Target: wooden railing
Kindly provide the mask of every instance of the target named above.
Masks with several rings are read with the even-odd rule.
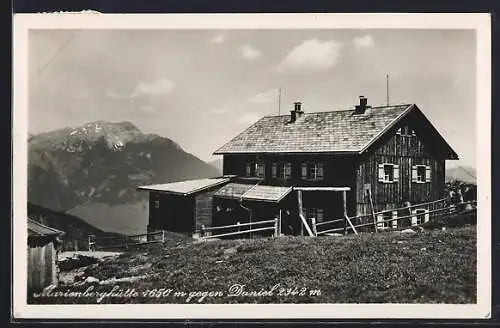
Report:
[[[127,249],[130,247],[154,243],[165,243],[165,230],[160,230],[154,232],[142,234],[129,235],[106,237],[96,237],[92,235],[88,235],[88,239],[89,251],[103,250],[120,249]]]
[[[365,214],[348,218],[352,222],[361,221],[361,218],[371,222],[358,223],[350,225],[345,217],[317,223],[312,219],[313,230],[316,236],[332,233],[338,233],[343,232],[345,235],[350,230],[354,231],[361,228],[372,227],[374,231],[390,229],[395,230],[406,228],[417,227],[429,222],[431,218],[441,217],[445,215],[464,214],[475,211],[477,206],[477,201],[473,201],[458,203],[450,203],[449,197],[435,201],[429,202],[376,212],[369,214]],[[412,223],[406,226],[396,223],[406,219],[410,219]],[[336,224],[340,223],[344,226],[340,227],[324,228],[326,226]],[[382,217],[390,212],[392,218],[384,218]],[[413,210],[425,210],[419,213]]]
[[[250,222],[248,223],[239,223],[230,225],[222,226],[208,227],[202,226],[200,238],[205,239],[217,238],[231,236],[239,235],[250,234],[257,232],[268,231],[273,231],[273,236],[279,236],[280,232],[279,219],[278,217],[270,220]],[[224,232],[220,233],[221,230],[224,231],[230,230],[229,229],[237,231]],[[257,228],[252,228],[255,226],[260,226]],[[259,227],[263,225],[265,227]],[[215,234],[214,232],[220,232]]]

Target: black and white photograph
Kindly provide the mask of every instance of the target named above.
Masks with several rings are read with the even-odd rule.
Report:
[[[298,318],[489,318],[491,309],[490,236],[490,22],[487,14],[415,14],[169,15],[40,14],[14,16],[14,215],[14,313],[34,318]]]

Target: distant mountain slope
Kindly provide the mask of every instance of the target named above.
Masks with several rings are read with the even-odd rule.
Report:
[[[448,169],[446,169],[446,181],[450,181],[457,180],[469,183],[476,184],[476,180],[477,174],[476,170],[472,167],[468,166],[459,166]]]
[[[107,233],[90,224],[78,217],[61,212],[54,211],[41,206],[28,203],[28,217],[40,223],[65,232],[63,238],[63,250],[84,250],[88,249],[88,235],[92,234],[99,237],[114,235],[113,234]]]
[[[102,121],[88,123],[75,129],[67,128],[32,136],[28,143],[29,155],[28,180],[28,199],[31,203],[43,206],[53,210],[66,212],[78,215],[83,219],[104,230],[125,233],[145,232],[147,223],[147,206],[143,206],[147,199],[147,193],[135,191],[137,186],[147,184],[162,183],[199,178],[218,176],[219,172],[213,167],[181,149],[179,145],[170,139],[151,134],[144,134],[130,122],[111,123]],[[128,208],[141,209],[133,212],[123,210]]]
[[[221,158],[209,162],[209,164],[217,169],[220,175],[221,174],[222,176],[223,170],[223,159]]]

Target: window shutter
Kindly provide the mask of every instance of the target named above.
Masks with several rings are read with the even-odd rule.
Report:
[[[416,165],[412,165],[412,175],[411,173],[412,178],[412,182],[417,182],[418,180],[417,174],[418,175],[417,171],[417,167]]]
[[[385,175],[384,174],[384,165],[382,164],[378,164],[378,180],[379,182],[383,182],[384,180]]]
[[[277,177],[277,165],[276,163],[272,163],[272,177],[275,178]]]
[[[426,166],[426,178],[425,176],[426,180],[424,181],[428,182],[431,182],[431,170],[430,166]]]
[[[393,166],[394,171],[393,169],[393,181],[395,182],[399,181],[399,165],[395,164]]]
[[[286,163],[285,166],[285,179],[290,179],[291,177],[291,163]]]
[[[377,227],[379,228],[383,228],[384,226],[384,222],[383,224],[384,219],[382,214],[377,214]]]
[[[411,224],[412,226],[417,225],[417,220],[416,211],[414,210],[413,209],[412,214],[413,214],[411,218]]]
[[[302,163],[301,168],[301,175],[302,179],[307,179],[307,165],[306,163]]]
[[[318,164],[317,177],[319,179],[323,179],[324,175],[323,163],[318,163],[317,166]]]

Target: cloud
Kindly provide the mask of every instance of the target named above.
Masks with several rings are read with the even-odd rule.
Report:
[[[216,44],[224,43],[226,40],[227,39],[226,34],[222,33],[220,33],[213,37],[210,41],[211,43]]]
[[[145,106],[140,107],[139,111],[144,114],[151,115],[155,115],[157,113],[155,108],[149,105],[145,105]]]
[[[255,103],[271,103],[276,101],[278,96],[279,91],[276,89],[272,89],[264,92],[261,92],[249,98],[249,101]]]
[[[215,107],[211,107],[208,111],[208,114],[211,115],[223,115],[228,113],[231,111],[228,109]]]
[[[238,119],[238,123],[243,125],[247,125],[252,124],[259,120],[260,118],[260,116],[254,113],[246,113]]]
[[[262,52],[256,49],[249,45],[244,45],[239,48],[240,53],[242,57],[242,58],[251,60],[259,58],[262,54]]]
[[[370,35],[365,35],[361,37],[356,37],[353,39],[353,43],[354,43],[357,49],[370,48],[375,46],[375,42],[372,36]]]
[[[342,44],[334,40],[327,41],[323,41],[316,39],[312,39],[303,42],[290,51],[280,63],[275,66],[275,68],[279,73],[286,74],[310,74],[330,69],[336,65],[340,57],[340,53],[343,47]]]
[[[107,93],[108,97],[113,98],[139,98],[145,96],[153,96],[158,95],[169,94],[174,88],[176,84],[173,82],[165,78],[161,78],[156,81],[151,83],[147,82],[139,82],[133,91],[129,94],[122,94],[111,91]]]

